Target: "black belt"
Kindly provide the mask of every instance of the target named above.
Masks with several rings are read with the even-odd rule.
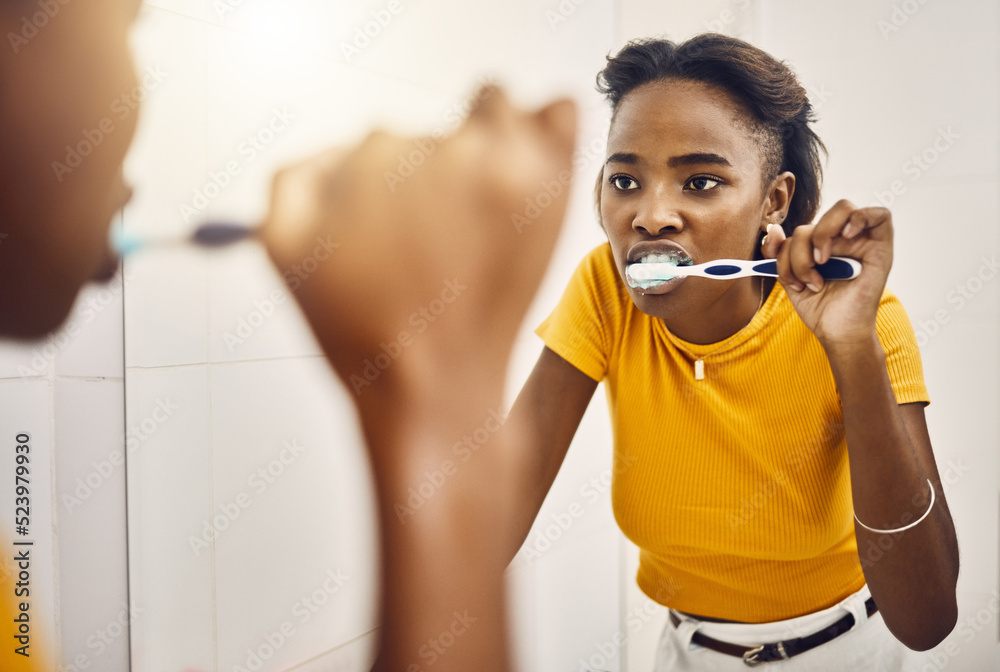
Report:
[[[745,664],[752,667],[763,663],[788,659],[825,643],[850,630],[855,624],[854,614],[848,614],[829,626],[811,635],[762,645],[752,648],[715,639],[697,632],[693,634],[691,641],[701,646],[726,654],[741,658]],[[864,603],[869,617],[878,610],[873,600],[870,596]],[[680,624],[682,620],[670,609],[669,618],[675,628]]]

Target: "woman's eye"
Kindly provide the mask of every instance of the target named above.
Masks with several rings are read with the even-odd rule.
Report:
[[[632,178],[625,175],[613,175],[609,181],[616,189],[623,191],[637,189],[639,184]]]
[[[722,182],[717,179],[702,176],[693,178],[687,184],[696,191],[706,191],[710,190]]]

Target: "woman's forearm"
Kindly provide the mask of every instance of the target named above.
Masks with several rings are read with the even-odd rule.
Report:
[[[938,644],[953,628],[957,615],[955,588],[958,570],[958,552],[954,528],[925,431],[916,433],[907,423],[906,413],[917,412],[922,419],[922,409],[905,409],[897,404],[888,376],[884,352],[874,332],[869,338],[847,344],[824,344],[841,399],[848,448],[854,509],[858,519],[873,528],[899,528],[916,520],[928,510],[931,480],[936,500],[928,517],[913,527],[897,534],[883,534],[855,525],[859,554],[868,584],[885,621],[894,635],[910,648],[923,650]]]

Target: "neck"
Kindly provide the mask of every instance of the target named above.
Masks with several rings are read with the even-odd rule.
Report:
[[[668,329],[679,338],[690,343],[699,344],[719,343],[735,335],[749,324],[763,303],[762,296],[766,297],[774,286],[775,278],[753,277],[734,281],[732,286],[705,309],[694,315],[686,315],[675,318],[662,320]]]

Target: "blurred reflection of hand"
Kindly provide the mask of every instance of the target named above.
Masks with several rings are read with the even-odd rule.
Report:
[[[407,138],[376,131],[353,149],[329,151],[278,173],[274,179],[271,204],[262,235],[273,262],[298,284],[296,295],[314,331],[339,376],[356,395],[359,405],[383,395],[454,393],[455,387],[493,376],[501,379],[515,334],[545,270],[565,214],[577,114],[573,103],[562,99],[534,112],[516,111],[500,88],[481,89],[467,121],[453,134],[444,138]],[[525,212],[526,200],[535,205],[529,224],[515,216]],[[305,278],[285,272],[296,267],[314,270]],[[412,171],[398,171],[405,162],[415,167]]]

